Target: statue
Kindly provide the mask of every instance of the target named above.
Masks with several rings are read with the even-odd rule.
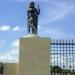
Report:
[[[28,29],[28,33],[31,34],[29,33],[36,34],[37,34],[38,22],[38,17],[40,13],[39,5],[37,10],[36,6],[35,8],[35,3],[34,2],[30,2],[29,7],[27,12],[28,16],[28,20],[27,18],[28,24],[27,23]]]

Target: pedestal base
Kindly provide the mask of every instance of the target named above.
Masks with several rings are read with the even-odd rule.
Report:
[[[20,41],[20,50],[19,65],[19,75],[50,75],[50,50],[49,52],[50,46],[50,39],[48,38],[32,37],[28,38],[21,38]]]
[[[5,63],[4,66],[4,70],[3,75],[19,75],[19,64],[17,63]]]

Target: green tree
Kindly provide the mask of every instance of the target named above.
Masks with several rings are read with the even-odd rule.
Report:
[[[4,64],[0,62],[0,74],[4,75],[3,74]]]
[[[62,68],[58,66],[51,66],[51,72],[62,72]]]

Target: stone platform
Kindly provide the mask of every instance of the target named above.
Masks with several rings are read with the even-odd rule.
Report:
[[[19,54],[20,52],[19,59],[19,75],[49,75],[50,73],[50,50],[49,52],[50,48],[50,39],[48,38],[44,38],[34,35],[32,36],[28,36],[24,38],[21,38],[20,41],[20,50]]]

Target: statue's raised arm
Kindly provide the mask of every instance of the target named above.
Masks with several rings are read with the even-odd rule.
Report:
[[[27,18],[28,24],[27,23],[28,29],[28,33],[31,34],[32,33],[33,34],[37,34],[38,24],[38,17],[40,13],[40,9],[38,5],[38,10],[35,6],[35,3],[34,2],[30,2],[29,5],[28,10],[27,14],[28,12],[28,20]]]

